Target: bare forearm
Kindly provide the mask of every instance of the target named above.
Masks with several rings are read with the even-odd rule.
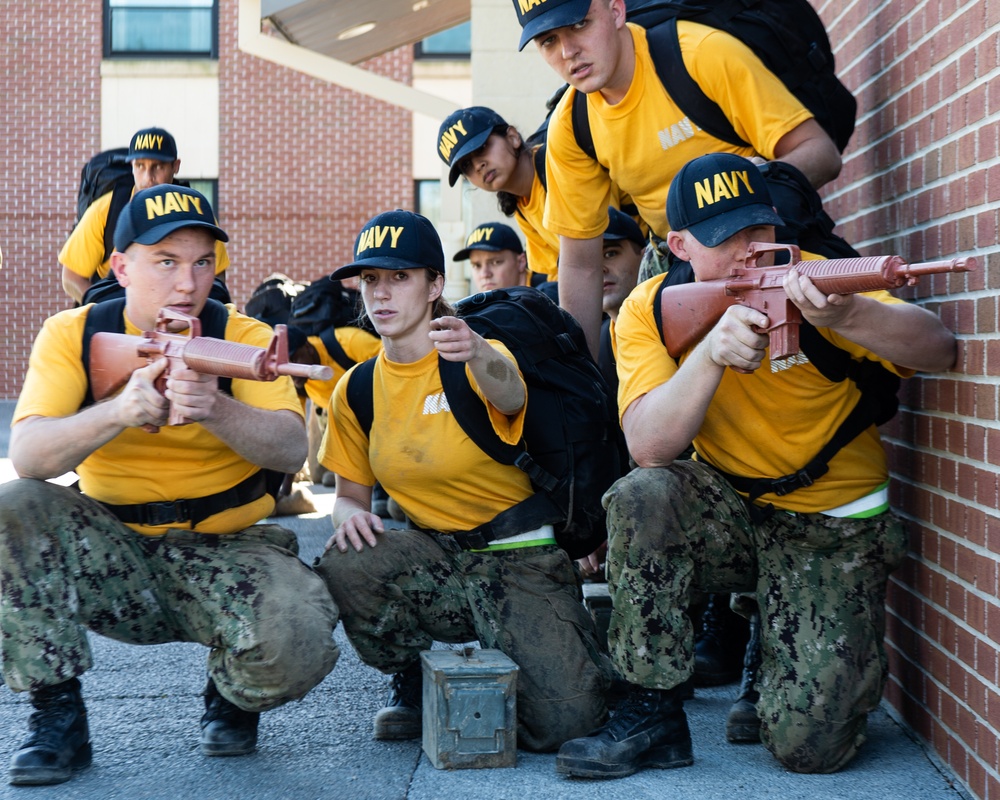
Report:
[[[292,474],[300,469],[308,454],[308,441],[303,419],[292,411],[284,410],[265,410],[246,405],[225,394],[220,393],[210,417],[201,423],[208,430],[244,459],[261,467]]]
[[[583,329],[592,355],[596,360],[598,356],[602,308],[602,290],[601,239],[575,240],[560,236],[559,289],[560,305],[573,316]]]
[[[956,341],[953,333],[946,328],[935,314],[918,306],[910,304],[886,304],[865,296],[854,296],[851,310],[843,322],[833,327],[836,332],[853,342],[862,346],[879,356],[899,366],[923,372],[935,372],[946,371],[954,365],[956,357]]]
[[[468,363],[471,371],[484,395],[493,406],[505,414],[514,414],[522,408],[525,402],[524,387],[513,363],[483,340],[478,353]]]
[[[69,417],[30,417],[18,423],[12,428],[9,451],[13,467],[19,476],[44,480],[54,478],[76,469],[89,455],[123,431],[125,427],[119,420],[111,402],[97,404]]]
[[[62,276],[62,285],[66,294],[77,303],[81,302],[83,295],[90,286],[90,281],[70,270],[65,266],[61,266]]]
[[[724,369],[712,361],[708,345],[703,341],[694,349],[681,368],[669,381],[658,386],[632,403],[623,416],[622,422],[630,454],[640,467],[656,467],[669,465],[688,447],[701,427],[708,407],[719,385]]]
[[[838,177],[842,164],[841,156],[835,144],[818,123],[813,119],[802,123],[779,140],[775,150],[775,159],[788,163],[800,170],[807,178],[815,189]]]

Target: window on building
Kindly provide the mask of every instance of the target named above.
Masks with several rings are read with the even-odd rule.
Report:
[[[428,37],[419,42],[415,46],[415,57],[419,59],[469,59],[471,51],[471,22],[466,22],[459,25]]]
[[[104,0],[105,8],[104,57],[148,58],[155,57],[217,58],[218,0]]]
[[[416,180],[415,186],[416,212],[424,216],[436,227],[440,222],[441,189],[439,180]]]
[[[217,199],[218,187],[218,179],[189,179],[190,187],[204,195],[209,201],[217,217],[220,213]]]

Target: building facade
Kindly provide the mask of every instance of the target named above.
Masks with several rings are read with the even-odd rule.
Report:
[[[1000,798],[1000,331],[998,318],[1000,206],[1000,0],[899,0],[813,0],[829,30],[842,79],[859,100],[858,124],[839,178],[824,189],[825,204],[842,234],[865,254],[898,254],[910,262],[976,255],[977,272],[929,279],[902,294],[938,313],[959,336],[959,360],[952,372],[904,381],[899,414],[884,429],[893,475],[892,503],[907,521],[910,555],[890,583],[887,643],[892,677],[885,698],[893,713],[925,743],[929,753],[976,798]],[[372,214],[390,207],[414,208],[425,191],[433,195],[436,166],[418,140],[437,127],[435,115],[420,116],[244,54],[236,49],[237,0],[218,0],[217,64],[181,67],[175,57],[154,68],[190,83],[215,81],[217,102],[201,89],[144,98],[149,118],[124,118],[122,108],[140,99],[128,89],[128,68],[106,55],[102,8],[91,0],[58,0],[44,15],[28,0],[10,0],[3,6],[4,128],[0,226],[7,335],[0,372],[0,398],[16,398],[34,334],[46,316],[69,305],[59,285],[56,254],[73,224],[78,171],[88,156],[150,123],[177,130],[184,177],[217,181],[219,216],[233,238],[231,284],[239,301],[271,270],[315,278],[348,258],[356,229]],[[516,53],[517,28],[508,0],[473,0],[471,91],[455,93],[454,103],[491,105],[522,129],[533,129],[557,80],[530,50]],[[472,194],[465,204],[443,190],[441,227],[447,242],[460,240],[465,228],[496,215],[493,199]],[[364,67],[399,82],[432,85],[447,79],[448,67],[414,67],[411,47],[372,58]],[[128,7],[128,0],[105,0],[109,7]]]

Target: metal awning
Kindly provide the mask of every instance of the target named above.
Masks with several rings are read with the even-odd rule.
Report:
[[[289,42],[346,63],[355,64],[403,45],[411,44],[429,36],[469,20],[471,11],[470,0],[328,0],[261,0],[261,16],[268,19]]]

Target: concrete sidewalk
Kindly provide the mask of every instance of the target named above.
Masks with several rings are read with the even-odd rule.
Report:
[[[554,756],[519,752],[514,769],[442,771],[433,768],[417,742],[384,743],[371,740],[371,720],[385,698],[385,678],[359,662],[339,627],[335,633],[343,653],[334,671],[302,701],[263,715],[258,752],[250,756],[228,759],[203,758],[197,745],[206,650],[194,645],[129,646],[91,635],[96,668],[82,677],[95,753],[93,766],[67,783],[51,787],[10,787],[0,773],[0,800],[29,797],[33,800],[176,798],[242,799],[331,798],[338,800],[439,800],[446,798],[477,798],[481,800],[629,800],[670,797],[674,800],[897,800],[955,800],[963,796],[882,708],[871,716],[869,741],[853,765],[839,774],[807,776],[785,772],[760,745],[729,745],[723,736],[724,720],[736,690],[734,686],[697,690],[695,699],[686,704],[695,745],[695,766],[671,771],[644,771],[623,780],[594,782],[564,779],[554,773]],[[302,558],[308,563],[320,552],[330,532],[328,514],[334,498],[330,489],[313,487],[318,513],[278,520],[299,534]],[[25,736],[29,707],[25,697],[0,687],[0,769]],[[6,456],[7,422],[13,404],[0,401],[0,455]],[[0,481],[14,477],[7,461],[0,462]]]

